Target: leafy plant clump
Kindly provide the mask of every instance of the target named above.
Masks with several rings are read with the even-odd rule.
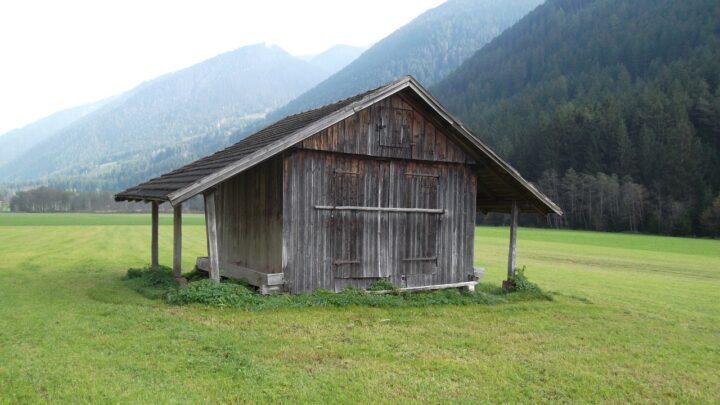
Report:
[[[529,281],[525,275],[526,266],[521,267],[523,268],[516,268],[515,273],[513,277],[509,278],[507,286],[507,292],[524,292],[537,293],[541,294],[543,292],[538,285],[534,283]]]
[[[494,304],[506,301],[502,297],[484,293],[469,293],[453,289],[419,293],[373,294],[361,289],[348,288],[338,293],[320,289],[310,293],[294,295],[281,294],[262,296],[249,287],[229,282],[214,283],[210,279],[189,283],[187,288],[170,290],[164,297],[167,303],[176,305],[201,304],[226,308],[238,308],[248,310],[256,310],[282,308],[327,307],[367,306],[372,307],[421,307],[439,304],[453,304],[457,305],[480,304]]]
[[[391,282],[384,278],[379,278],[371,283],[367,288],[368,291],[390,291],[397,290],[397,287],[391,283]]]
[[[184,305],[194,303],[203,304],[218,307],[241,307],[253,301],[260,296],[246,286],[241,284],[227,282],[217,283],[209,279],[205,279],[188,283],[186,288],[169,290],[164,297],[166,302],[177,305]]]
[[[124,279],[125,284],[149,298],[160,299],[171,305],[182,305],[197,304],[223,308],[237,308],[251,311],[282,308],[365,306],[370,307],[423,307],[440,304],[461,305],[470,305],[475,304],[488,305],[525,300],[546,300],[547,296],[540,292],[523,294],[505,294],[502,290],[487,285],[481,286],[474,292],[462,291],[458,289],[450,289],[422,292],[399,292],[396,286],[384,279],[380,279],[371,284],[367,290],[348,288],[338,293],[320,289],[313,292],[295,295],[279,294],[264,296],[256,292],[254,288],[244,283],[231,280],[224,280],[220,283],[213,282],[203,273],[194,272],[184,275],[188,281],[186,288],[180,288],[174,279],[170,268],[159,268],[130,269]],[[373,292],[391,290],[395,294],[378,294]]]
[[[170,268],[165,266],[152,267],[148,266],[142,268],[130,268],[122,280],[131,288],[143,295],[149,298],[161,298],[168,290],[178,287]]]

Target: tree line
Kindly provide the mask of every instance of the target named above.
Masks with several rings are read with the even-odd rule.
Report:
[[[564,211],[564,216],[549,216],[545,221],[533,216],[522,217],[522,223],[526,225],[581,229],[600,231],[620,231],[647,232],[651,230],[669,234],[681,232],[687,227],[684,204],[671,196],[659,197],[629,176],[622,177],[600,173],[593,175],[581,173],[569,168],[562,176],[553,170],[545,171],[536,185],[550,198],[561,206]],[[0,193],[0,212],[4,208],[16,212],[148,212],[151,205],[132,202],[115,202],[112,193],[105,191],[71,191],[40,187],[30,190],[17,192],[12,198],[8,198],[10,192]],[[720,195],[701,214],[704,235],[720,236]],[[183,204],[185,210],[195,212],[204,211],[202,197],[196,197]],[[506,216],[490,215],[482,218],[480,223],[499,224],[507,222]],[[171,211],[170,204],[161,204],[160,211]]]
[[[673,196],[654,193],[628,175],[622,177],[600,173],[594,175],[581,173],[569,168],[562,177],[554,170],[545,171],[538,183],[539,187],[565,210],[565,216],[555,218],[550,222],[552,226],[601,231],[616,231],[649,232],[668,234],[685,234],[691,225],[686,214],[688,209],[685,201],[677,199]],[[720,195],[701,214],[701,227],[699,231],[703,234],[716,236],[720,234]]]
[[[9,200],[9,209],[14,212],[32,212],[39,213],[62,212],[144,212],[150,210],[150,204],[146,204],[134,202],[116,202],[113,197],[113,193],[108,191],[73,191],[56,189],[43,186],[29,190],[16,192]],[[201,198],[193,198],[183,205],[184,209],[190,211],[203,211],[203,203]],[[171,211],[170,204],[160,204],[160,211]]]

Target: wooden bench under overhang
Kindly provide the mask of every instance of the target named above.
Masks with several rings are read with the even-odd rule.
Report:
[[[258,288],[262,294],[267,294],[281,291],[285,283],[284,277],[284,273],[266,273],[231,263],[222,263],[219,268],[221,276],[228,278],[240,280],[244,280],[249,284]],[[197,257],[196,264],[197,269],[206,272],[210,273],[210,261],[208,257]]]

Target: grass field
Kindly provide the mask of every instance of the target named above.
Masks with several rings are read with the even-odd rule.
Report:
[[[0,403],[53,402],[167,403],[172,402],[454,402],[547,402],[720,403],[720,241],[566,231],[519,229],[518,264],[527,266],[527,275],[552,294],[555,300],[509,304],[382,309],[361,307],[266,310],[255,312],[194,306],[175,307],[144,298],[119,281],[128,267],[145,265],[149,254],[149,215],[110,214],[36,215],[0,214]],[[481,227],[476,230],[476,264],[487,267],[485,282],[500,285],[507,255],[507,229]],[[189,271],[196,256],[204,254],[205,242],[201,215],[185,215],[183,266]],[[171,263],[171,226],[160,227],[161,263]],[[163,216],[161,224],[169,224],[171,218]]]

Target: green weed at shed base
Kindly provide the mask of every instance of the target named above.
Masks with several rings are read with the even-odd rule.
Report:
[[[190,281],[185,288],[179,288],[169,268],[145,269],[129,269],[123,280],[128,287],[149,298],[162,300],[171,305],[182,305],[197,304],[223,308],[236,308],[251,311],[286,308],[329,307],[340,307],[359,306],[383,308],[396,307],[425,307],[435,305],[491,305],[511,302],[541,300],[550,301],[551,297],[539,291],[521,291],[509,294],[491,286],[482,286],[473,292],[450,289],[420,292],[395,292],[391,294],[376,294],[360,289],[348,288],[338,293],[320,289],[313,292],[295,295],[279,294],[262,296],[247,284],[232,280],[224,280],[220,283],[216,283],[195,272],[187,274],[186,278]],[[377,288],[388,290],[387,285],[380,283]]]
[[[147,298],[156,299],[162,298],[168,291],[177,287],[177,283],[174,278],[171,269],[165,266],[151,267],[148,266],[143,268],[129,268],[123,279],[124,283],[130,288],[136,291]]]

